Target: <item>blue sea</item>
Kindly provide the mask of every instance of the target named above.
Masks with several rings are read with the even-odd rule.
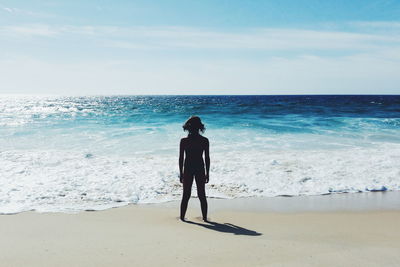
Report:
[[[49,96],[26,96],[2,95],[0,101],[0,212],[6,214],[32,210],[43,212],[74,212],[105,209],[135,203],[157,203],[180,199],[182,189],[178,177],[178,147],[180,138],[185,136],[181,126],[190,115],[199,115],[206,126],[205,135],[210,141],[211,172],[207,192],[209,197],[220,198],[294,196],[393,190],[400,190],[400,96],[309,95],[305,96],[78,96],[73,97]]]

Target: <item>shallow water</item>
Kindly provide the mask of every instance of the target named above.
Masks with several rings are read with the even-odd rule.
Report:
[[[210,197],[233,198],[247,196],[312,195],[342,192],[361,192],[379,190],[400,190],[400,96],[96,96],[88,97],[0,96],[0,213],[13,213],[29,210],[74,212],[82,210],[101,209],[134,203],[153,203],[179,199],[181,191],[178,176],[177,160],[179,139],[185,135],[180,126],[191,115],[200,115],[207,127],[205,135],[210,139],[212,167],[208,193]]]

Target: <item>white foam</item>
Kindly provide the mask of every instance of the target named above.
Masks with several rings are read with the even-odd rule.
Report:
[[[0,152],[0,213],[15,213],[30,210],[42,212],[76,212],[84,210],[96,210],[136,203],[155,203],[180,199],[182,189],[179,182],[176,153],[150,154],[135,154],[120,156],[116,153],[111,155],[98,154],[80,150],[48,150],[33,149],[31,150],[11,150]],[[339,192],[359,192],[375,190],[400,190],[400,144],[383,145],[367,148],[304,150],[270,150],[254,149],[244,150],[222,149],[211,154],[212,164],[210,182],[207,186],[208,197],[230,198],[256,196],[299,195],[314,195]]]

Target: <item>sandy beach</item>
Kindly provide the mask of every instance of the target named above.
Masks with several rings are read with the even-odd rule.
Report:
[[[86,1],[54,0],[50,1],[0,0],[0,267],[192,267],[256,267],[260,266],[365,267],[400,267],[400,0],[327,1],[317,0],[277,1],[186,1],[140,0],[118,1]]]
[[[0,266],[181,266],[185,265],[198,266],[398,266],[400,259],[400,232],[397,227],[400,220],[400,211],[387,204],[388,209],[365,209],[341,210],[339,206],[323,211],[305,206],[303,210],[285,210],[281,212],[271,211],[271,205],[277,209],[279,205],[304,201],[321,203],[320,198],[307,197],[305,201],[300,198],[281,198],[281,204],[275,199],[245,199],[241,202],[252,204],[247,210],[242,206],[236,204],[242,200],[211,200],[210,223],[203,223],[199,218],[198,200],[194,198],[190,200],[190,207],[187,214],[188,223],[177,220],[178,211],[176,202],[156,205],[135,205],[94,212],[82,212],[77,214],[28,212],[12,215],[0,215]],[[331,199],[330,203],[345,203],[346,196],[337,196]],[[395,193],[391,197],[392,201],[399,194]],[[360,198],[365,199],[365,194],[358,194]]]

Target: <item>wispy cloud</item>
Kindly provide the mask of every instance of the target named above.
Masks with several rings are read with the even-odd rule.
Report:
[[[73,26],[67,25],[63,26],[41,25],[22,25],[20,26],[6,26],[0,27],[0,38],[7,35],[16,37],[21,36],[56,36],[67,39],[91,38],[99,41],[99,44],[109,47],[128,49],[231,49],[246,49],[275,51],[296,50],[346,50],[357,49],[362,50],[378,48],[385,46],[400,46],[400,34],[361,33],[357,32],[311,30],[295,29],[262,28],[254,29],[244,29],[237,31],[219,31],[204,29],[184,27],[116,27],[94,26]]]
[[[9,13],[13,13],[17,10],[16,9],[7,7],[2,7],[2,11],[3,10]]]
[[[48,25],[30,25],[28,26],[4,26],[0,27],[0,37],[16,37],[35,36],[50,36],[55,35],[60,33],[60,31]]]
[[[15,16],[26,16],[40,18],[48,18],[53,17],[55,16],[47,13],[46,13],[34,11],[12,7],[0,6],[0,10],[4,10],[3,11]]]
[[[152,93],[180,93],[185,92],[210,94],[215,93],[228,94],[242,92],[261,94],[266,93],[379,93],[382,88],[387,93],[399,93],[400,77],[397,72],[400,68],[400,33],[393,31],[344,31],[265,28],[244,28],[233,31],[184,27],[133,27],[56,25],[36,24],[0,26],[0,50],[16,52],[0,57],[0,73],[2,73],[2,92],[23,91],[25,87],[38,92],[46,93],[64,90],[73,93],[111,93]],[[392,27],[397,21],[388,25],[365,22],[357,26],[366,30],[375,27]],[[33,44],[26,53],[19,45],[11,47],[15,43],[28,47]],[[43,53],[43,57],[37,56],[36,52]],[[52,50],[46,55],[47,49]]]

